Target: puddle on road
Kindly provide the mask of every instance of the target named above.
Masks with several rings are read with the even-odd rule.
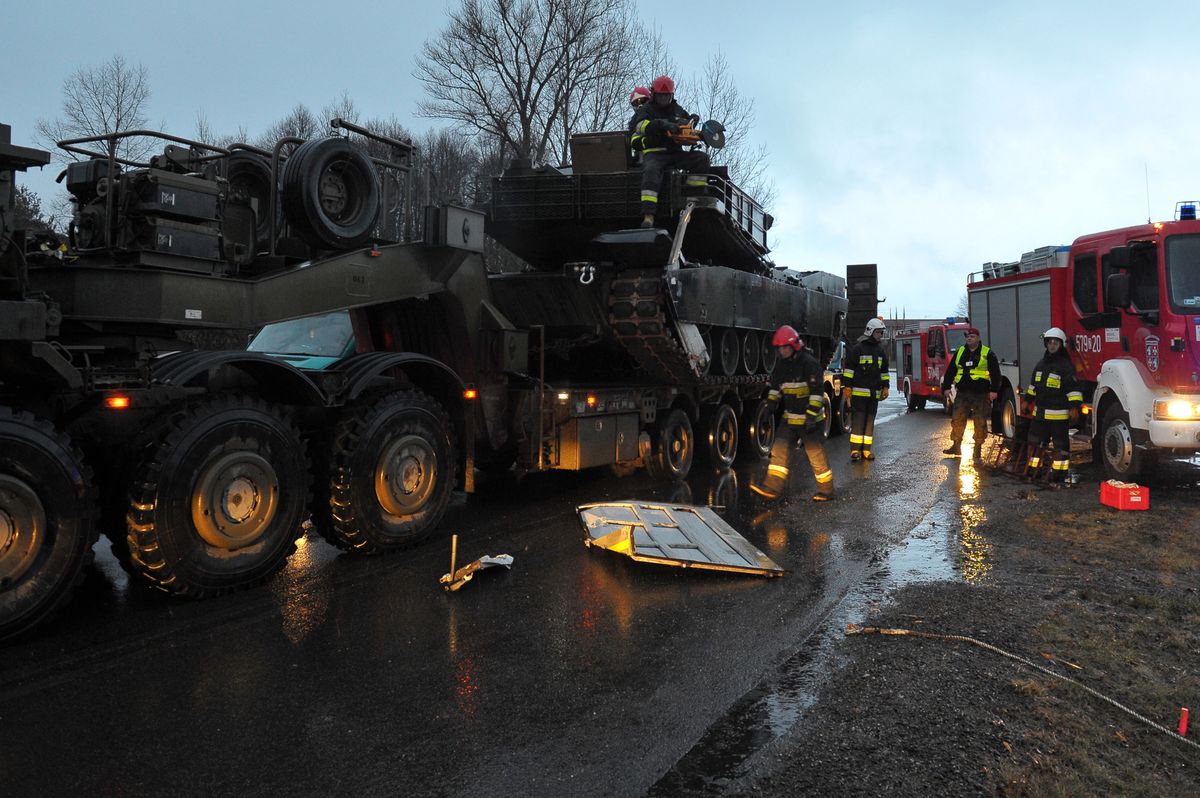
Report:
[[[681,794],[724,794],[732,783],[752,772],[756,757],[763,749],[792,730],[819,698],[821,689],[834,671],[846,664],[834,651],[848,624],[866,622],[879,606],[890,601],[896,590],[911,584],[961,580],[974,584],[984,580],[990,570],[990,544],[977,530],[986,518],[985,507],[973,502],[976,497],[973,469],[964,468],[959,476],[958,496],[941,499],[903,539],[870,561],[867,576],[840,600],[826,619],[769,678],[740,699],[647,793],[653,797]],[[830,543],[834,559],[841,559],[841,540],[835,535]]]

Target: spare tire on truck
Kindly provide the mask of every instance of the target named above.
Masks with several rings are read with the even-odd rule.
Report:
[[[340,250],[355,249],[367,243],[376,224],[381,205],[379,180],[372,162],[360,148],[346,139],[332,137],[306,141],[287,159],[283,172],[282,191],[284,212],[288,222],[297,233],[314,247]]]

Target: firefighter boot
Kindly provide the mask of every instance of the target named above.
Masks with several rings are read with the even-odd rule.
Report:
[[[861,455],[863,460],[867,461],[871,461],[875,459],[875,457],[871,450],[864,448]]]
[[[834,495],[832,491],[827,493],[823,492],[817,492],[812,497],[812,501],[817,502],[826,502],[834,500]]]
[[[857,449],[850,451],[850,461],[857,461],[863,458],[863,456]]]

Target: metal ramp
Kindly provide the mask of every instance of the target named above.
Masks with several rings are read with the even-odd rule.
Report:
[[[726,571],[767,576],[782,576],[786,571],[735,531],[709,507],[677,504],[665,504],[636,501],[582,504],[576,509],[587,535],[584,542],[588,547],[597,547],[623,554],[636,561],[688,568]]]

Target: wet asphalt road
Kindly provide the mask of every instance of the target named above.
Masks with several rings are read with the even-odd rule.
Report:
[[[399,555],[368,559],[339,554],[317,537],[304,542],[284,573],[262,588],[207,602],[182,604],[131,585],[100,541],[97,567],[62,616],[30,640],[0,649],[0,783],[6,796],[78,794],[635,795],[711,787],[731,772],[752,766],[754,752],[786,729],[819,688],[823,634],[853,613],[847,602],[902,568],[897,557],[947,560],[947,553],[912,551],[909,533],[944,515],[953,523],[964,480],[958,461],[941,459],[949,421],[936,409],[904,415],[902,396],[881,405],[873,464],[850,464],[845,435],[828,442],[839,500],[822,506],[807,501],[814,485],[802,452],[797,454],[790,500],[769,511],[754,503],[747,468],[718,477],[697,466],[687,486],[647,485],[642,473],[621,480],[604,473],[556,474],[485,484],[476,496],[457,498],[438,539]],[[737,530],[790,572],[777,579],[657,567],[586,547],[573,508],[580,503],[631,498],[715,503]],[[436,579],[448,569],[450,532],[458,532],[460,564],[483,554],[513,554],[513,569],[488,569],[455,595],[442,592]],[[793,665],[802,682],[779,691]]]

